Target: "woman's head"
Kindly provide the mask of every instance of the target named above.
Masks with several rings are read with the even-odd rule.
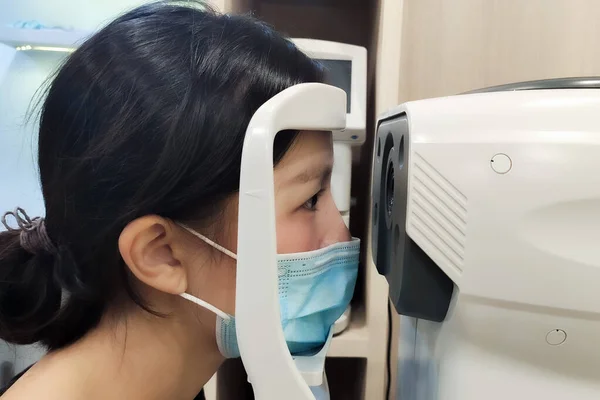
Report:
[[[177,291],[190,291],[232,313],[235,267],[174,223],[183,222],[230,249],[236,250],[237,199],[243,138],[251,116],[268,99],[293,84],[321,81],[321,68],[271,28],[249,17],[220,15],[205,8],[185,6],[167,2],[143,6],[125,14],[98,32],[70,56],[51,83],[43,106],[39,134],[39,169],[46,211],[45,228],[56,251],[33,255],[20,245],[18,232],[2,232],[0,238],[0,336],[14,343],[42,342],[52,350],[70,344],[92,329],[106,312],[131,304],[160,311],[163,298],[174,304]],[[274,155],[279,252],[312,250],[349,237],[328,190],[332,156],[331,135],[320,132],[281,132],[276,138]]]

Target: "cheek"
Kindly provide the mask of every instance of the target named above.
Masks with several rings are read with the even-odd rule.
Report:
[[[319,247],[318,239],[315,230],[315,226],[312,215],[300,215],[287,217],[279,216],[277,223],[277,252],[280,254],[301,252],[313,250]]]
[[[235,311],[235,294],[236,266],[235,261],[227,256],[222,255],[215,250],[205,248],[206,252],[193,260],[189,267],[187,292],[203,300],[225,312],[233,315]]]

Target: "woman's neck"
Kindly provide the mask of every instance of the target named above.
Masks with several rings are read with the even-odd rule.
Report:
[[[153,400],[173,399],[191,400],[197,395],[205,384],[215,373],[223,360],[216,346],[214,335],[214,323],[207,325],[198,324],[198,318],[194,318],[197,328],[192,335],[189,324],[170,316],[166,317],[156,317],[140,310],[130,315],[127,320],[117,323],[106,317],[99,326],[75,344],[48,355],[28,373],[41,379],[49,378],[46,383],[61,387],[68,393],[74,393],[74,398],[103,399]],[[210,320],[211,314],[199,316],[203,320]]]

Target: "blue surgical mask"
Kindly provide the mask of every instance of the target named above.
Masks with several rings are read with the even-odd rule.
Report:
[[[358,270],[360,247],[360,240],[355,238],[348,242],[337,243],[315,251],[278,255],[278,284],[281,321],[285,339],[291,354],[296,355],[310,352],[320,348],[325,342],[332,326],[343,313],[352,299]],[[217,345],[222,355],[228,358],[235,358],[240,356],[236,335],[235,318],[194,296],[185,293],[181,296],[217,314],[216,331]],[[234,259],[236,255],[188,227],[182,225],[185,229],[211,246]]]

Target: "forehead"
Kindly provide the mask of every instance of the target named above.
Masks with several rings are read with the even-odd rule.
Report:
[[[311,131],[301,131],[292,145],[275,169],[275,172],[282,177],[291,176],[295,176],[308,169],[323,169],[330,168],[333,163],[333,145],[331,132]]]
[[[297,163],[326,162],[333,160],[333,142],[331,132],[307,131],[301,131],[290,148],[281,160],[276,169],[284,169],[292,166]]]

